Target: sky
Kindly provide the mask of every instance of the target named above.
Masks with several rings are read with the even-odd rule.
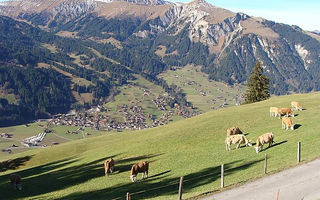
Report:
[[[216,6],[224,8],[230,10],[234,12],[242,12],[251,16],[260,17],[277,22],[283,23],[291,25],[298,25],[301,29],[312,31],[316,30],[320,31],[320,0],[205,0],[208,2]]]
[[[242,12],[251,16],[261,17],[270,20],[291,25],[297,25],[303,29],[306,30],[312,31],[316,30],[320,31],[320,0],[205,0],[208,2],[216,6],[224,8],[230,10],[234,12]],[[188,2],[191,0],[172,0],[171,1]],[[5,0],[0,0],[0,2],[3,1]]]

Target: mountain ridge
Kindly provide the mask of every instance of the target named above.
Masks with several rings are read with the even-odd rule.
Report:
[[[149,53],[157,57],[155,49],[165,45],[165,55],[162,59],[154,57],[168,67],[173,65],[198,64],[203,65],[202,70],[210,75],[212,79],[225,82],[229,84],[245,82],[250,73],[252,68],[257,61],[261,61],[267,76],[271,77],[271,92],[275,94],[287,93],[291,91],[306,92],[319,89],[316,80],[320,78],[319,39],[317,33],[307,33],[295,26],[290,26],[247,15],[243,13],[234,13],[225,9],[217,7],[201,0],[197,0],[186,3],[175,3],[163,1],[108,1],[80,0],[40,1],[36,0],[28,1],[12,2],[10,9],[6,12],[3,5],[0,13],[28,22],[54,32],[65,31],[70,31],[81,37],[102,40],[112,37],[103,27],[111,21],[117,20],[125,22],[129,19],[138,22],[132,28],[126,37],[119,40],[120,43],[131,43],[136,38],[142,41],[151,41],[153,47],[149,49]],[[179,36],[180,46],[175,48],[174,39],[170,43],[166,42],[161,38],[174,38]],[[101,22],[100,30],[95,30],[93,25],[89,27],[88,22],[96,20]],[[195,52],[189,52],[194,48],[201,48],[196,57]],[[281,81],[284,86],[278,87]],[[39,6],[35,8],[30,4]],[[304,83],[306,80],[310,86]]]

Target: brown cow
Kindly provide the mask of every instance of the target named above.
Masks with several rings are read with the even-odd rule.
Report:
[[[276,117],[278,114],[278,108],[276,107],[270,107],[270,118],[272,116]]]
[[[299,102],[293,101],[291,102],[291,106],[294,110],[298,110],[302,111],[302,107]]]
[[[287,117],[283,117],[282,120],[282,129],[284,129],[288,130],[290,127],[292,131],[293,129],[294,131],[294,125],[291,119]]]
[[[20,175],[15,173],[16,174],[11,174],[10,177],[10,183],[13,185],[14,189],[22,190],[21,180],[22,182],[22,180]]]
[[[108,174],[113,173],[114,169],[115,161],[111,158],[109,159],[107,159],[104,163],[105,175],[110,175]]]
[[[259,136],[256,142],[256,148],[255,146],[256,152],[257,153],[263,149],[263,145],[267,143],[269,144],[269,147],[273,144],[274,140],[274,133],[272,132],[268,133],[266,133],[262,135]]]
[[[291,109],[289,108],[278,108],[278,112],[279,118],[279,120],[281,116],[284,115],[287,117],[290,115],[292,117],[294,117],[294,115]]]
[[[147,161],[141,162],[143,161],[139,162],[133,165],[131,169],[131,173],[130,177],[133,183],[134,181],[135,183],[136,179],[138,173],[142,173],[142,180],[146,174],[146,177],[148,177],[149,162]]]
[[[228,128],[227,131],[227,137],[233,135],[239,134],[243,134],[239,127],[230,127],[232,128]]]
[[[243,134],[238,134],[236,135],[232,135],[227,137],[225,141],[226,145],[226,150],[229,151],[230,149],[231,144],[235,144],[237,145],[236,148],[237,149],[239,148],[241,144],[246,144],[246,146],[252,146],[252,145],[248,140]]]

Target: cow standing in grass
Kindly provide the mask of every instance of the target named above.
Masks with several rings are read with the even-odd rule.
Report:
[[[243,134],[239,127],[230,127],[232,128],[228,128],[227,131],[227,137],[232,135]]]
[[[142,173],[142,180],[146,174],[146,177],[148,177],[149,162],[147,161],[141,162],[143,161],[139,162],[133,165],[131,169],[131,173],[130,177],[133,183],[134,181],[135,183],[136,179],[138,173]]]
[[[267,143],[269,144],[269,147],[273,144],[274,140],[274,133],[272,132],[268,133],[266,133],[258,137],[257,142],[256,140],[256,145],[255,150],[256,148],[256,153],[257,153],[263,149],[263,145]]]
[[[114,169],[115,162],[114,161],[111,157],[110,159],[107,159],[104,163],[105,175],[110,175],[108,174],[113,173]]]
[[[11,174],[10,177],[10,183],[13,185],[14,189],[21,190],[22,190],[21,180],[22,182],[22,180],[20,175],[18,174]]]
[[[294,113],[292,112],[291,108],[278,108],[278,112],[279,118],[279,120],[281,116],[284,115],[287,117],[289,116],[294,117]]]
[[[299,102],[293,101],[291,102],[291,106],[294,110],[298,110],[302,111],[302,107]]]
[[[226,145],[226,150],[229,151],[230,149],[231,144],[233,144],[237,145],[236,148],[237,149],[239,148],[241,144],[245,144],[247,146],[252,146],[252,145],[248,140],[243,134],[238,134],[236,135],[232,135],[227,137],[225,141]]]
[[[276,107],[270,107],[270,117],[275,116],[273,117],[277,117],[278,113],[278,108]]]
[[[294,130],[294,125],[291,119],[287,117],[283,117],[282,120],[282,129],[284,129],[288,130],[290,128],[292,130]]]

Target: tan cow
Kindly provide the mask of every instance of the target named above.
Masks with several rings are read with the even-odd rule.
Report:
[[[294,114],[290,108],[278,108],[278,112],[279,118],[279,120],[281,116],[284,115],[288,117],[290,115],[292,117],[294,117]]]
[[[256,142],[256,148],[255,146],[256,152],[257,153],[263,149],[263,145],[267,143],[269,144],[269,147],[273,144],[274,140],[274,133],[272,132],[268,133],[266,133],[262,135],[259,136]]]
[[[133,165],[131,169],[131,173],[130,177],[133,183],[134,181],[135,183],[136,179],[138,173],[142,173],[142,180],[146,174],[146,177],[148,177],[149,162],[148,161],[144,161],[144,162],[141,161]]]
[[[270,117],[275,116],[273,117],[277,117],[278,113],[278,108],[276,107],[270,107]]]
[[[11,174],[10,177],[10,183],[13,185],[14,189],[22,190],[21,180],[22,182],[22,180],[20,175],[18,174]]]
[[[111,158],[109,159],[107,159],[104,163],[105,175],[110,175],[108,174],[113,173],[114,169],[115,161]]]
[[[252,146],[252,145],[248,140],[243,134],[238,134],[236,135],[232,135],[227,137],[225,141],[226,145],[226,150],[229,151],[230,149],[231,144],[233,144],[237,145],[236,148],[237,149],[239,148],[241,144],[245,144],[247,146]]]
[[[294,131],[294,125],[291,119],[292,118],[284,117],[282,119],[282,129],[284,129],[288,130],[290,127],[292,131],[293,129]]]
[[[239,127],[230,127],[232,128],[228,128],[227,131],[227,137],[233,135],[239,134],[243,134]]]
[[[291,106],[294,110],[298,110],[302,111],[302,107],[299,102],[293,101],[291,102]]]

